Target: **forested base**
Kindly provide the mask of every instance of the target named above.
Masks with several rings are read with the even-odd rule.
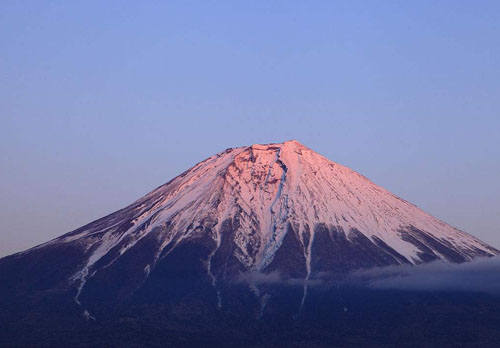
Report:
[[[79,308],[64,300],[64,296],[46,296],[42,299],[35,300],[33,307],[17,304],[5,305],[1,312],[0,346],[7,347],[185,347],[421,347],[500,347],[500,298],[483,294],[449,293],[424,293],[389,291],[375,291],[357,288],[310,290],[306,305],[298,315],[288,315],[297,310],[297,303],[287,302],[286,298],[295,299],[295,294],[286,287],[276,288],[282,294],[274,302],[272,295],[261,318],[256,320],[256,311],[243,303],[237,307],[237,299],[233,299],[231,307],[218,308],[200,296],[183,298],[173,303],[124,303],[103,308],[96,316],[96,321],[84,319]],[[238,286],[233,293],[238,294]]]

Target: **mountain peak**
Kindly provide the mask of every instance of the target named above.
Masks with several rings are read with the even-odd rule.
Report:
[[[302,144],[298,141],[293,139],[291,140],[284,141],[280,143],[270,143],[260,144],[258,143],[247,146],[241,147],[244,148],[267,149],[271,149],[272,150],[278,148],[282,149],[284,151],[292,150],[297,149],[307,149],[307,147]]]
[[[285,146],[303,148],[305,148],[305,146],[297,140],[293,139],[285,141],[282,144]]]

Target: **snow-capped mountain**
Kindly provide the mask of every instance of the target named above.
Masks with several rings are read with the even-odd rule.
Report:
[[[320,155],[296,141],[282,143],[230,148],[201,162],[172,180],[123,209],[44,244],[0,260],[0,267],[5,281],[13,283],[12,291],[25,292],[29,289],[61,291],[69,294],[87,318],[93,318],[93,311],[86,308],[98,303],[144,297],[153,298],[164,293],[170,285],[170,295],[202,288],[216,298],[218,308],[224,307],[230,294],[224,284],[241,279],[241,275],[247,273],[269,274],[277,271],[281,276],[303,282],[300,308],[305,304],[308,280],[325,271],[338,278],[355,269],[397,264],[416,264],[440,259],[449,262],[466,262],[476,257],[497,255],[498,251],[470,235],[444,223],[373,183],[361,175]],[[248,284],[263,310],[268,299],[257,282],[248,279]]]

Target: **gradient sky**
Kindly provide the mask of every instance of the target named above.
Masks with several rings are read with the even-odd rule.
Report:
[[[161,1],[0,1],[0,256],[19,251],[55,237],[125,206],[204,158],[229,147],[296,139],[332,160],[348,166],[433,215],[500,248],[500,1]]]

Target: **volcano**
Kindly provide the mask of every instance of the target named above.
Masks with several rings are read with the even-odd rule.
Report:
[[[26,322],[33,311],[44,314],[39,317],[63,318],[74,325],[91,325],[108,320],[121,308],[151,308],[166,305],[170,313],[180,310],[188,316],[195,312],[234,313],[243,310],[252,318],[263,320],[269,315],[278,314],[296,318],[309,304],[310,284],[326,274],[335,281],[341,281],[353,270],[403,264],[413,265],[439,260],[455,263],[467,262],[475,258],[498,255],[499,251],[476,238],[439,220],[346,167],[331,161],[294,140],[282,143],[230,148],[203,161],[125,208],[34,248],[0,259],[0,290],[5,316],[10,323]],[[270,285],[295,284],[290,291],[272,292]],[[271,305],[285,301],[290,310],[282,311]]]

